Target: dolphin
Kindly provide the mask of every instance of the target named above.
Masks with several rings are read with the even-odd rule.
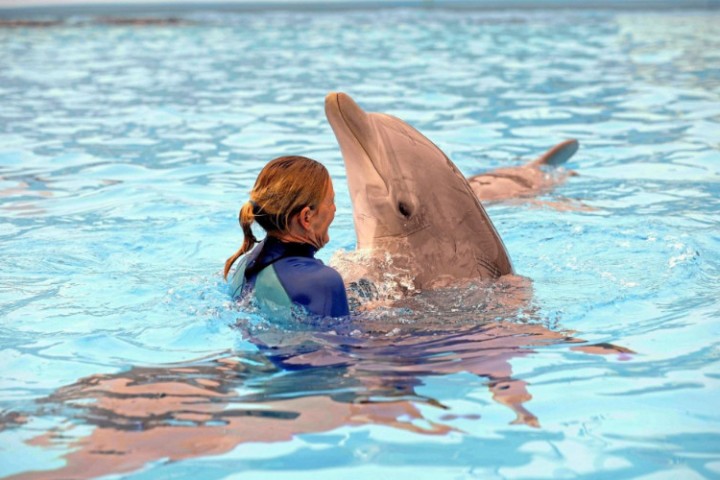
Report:
[[[441,150],[418,131],[396,117],[379,113],[367,113],[346,94],[333,92],[327,95],[325,102],[326,115],[339,144],[346,168],[358,248],[387,253],[392,257],[395,265],[412,272],[414,288],[420,290],[446,286],[458,280],[478,279],[487,280],[513,273],[513,268],[507,251],[495,227],[464,176]]]
[[[477,197],[482,201],[502,201],[511,199],[532,197],[544,192],[565,181],[566,177],[578,175],[573,170],[554,170],[550,172],[545,171],[544,167],[557,167],[563,164],[575,154],[579,147],[578,140],[570,139],[557,144],[535,160],[518,167],[501,168],[469,178],[469,182]]]

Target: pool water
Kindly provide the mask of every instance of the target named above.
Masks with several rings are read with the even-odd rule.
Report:
[[[0,476],[31,478],[407,478],[720,478],[720,32],[718,11],[471,11],[390,9],[381,11],[183,13],[175,23],[151,25],[109,24],[88,15],[43,28],[1,28],[0,40]],[[333,324],[277,325],[230,301],[220,271],[242,240],[236,215],[263,163],[276,156],[301,153],[326,163],[336,186],[337,215],[321,258],[347,269],[356,244],[342,158],[322,107],[327,91],[347,91],[364,109],[394,114],[419,129],[445,151],[465,175],[525,163],[564,138],[578,138],[582,147],[567,166],[580,174],[537,199],[486,205],[522,280],[430,292]]]

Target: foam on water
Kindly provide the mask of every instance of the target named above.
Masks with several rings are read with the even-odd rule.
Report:
[[[87,14],[54,25],[0,28],[0,360],[0,477],[41,469],[62,477],[124,475],[128,478],[346,478],[408,476],[415,478],[714,477],[720,475],[719,358],[720,221],[720,41],[718,12],[504,11],[385,10],[381,12],[182,13],[176,22],[146,24],[96,22]],[[564,138],[578,137],[582,148],[567,166],[580,174],[534,201],[491,204],[487,209],[507,247],[519,277],[508,283],[462,285],[413,293],[408,272],[354,250],[355,238],[342,158],[322,109],[327,91],[346,91],[367,110],[400,116],[433,140],[467,175],[526,162]],[[241,241],[236,215],[263,163],[282,154],[305,154],[326,163],[335,183],[338,208],[329,246],[319,253],[346,275],[357,312],[345,321],[278,326],[229,298],[219,269]]]

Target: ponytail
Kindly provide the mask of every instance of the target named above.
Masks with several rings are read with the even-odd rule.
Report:
[[[241,207],[238,218],[241,227],[244,235],[244,240],[242,245],[238,251],[225,261],[224,274],[224,278],[227,279],[228,274],[232,266],[237,259],[252,248],[258,241],[252,232],[251,225],[255,219],[254,210],[254,203],[252,200],[247,202]]]

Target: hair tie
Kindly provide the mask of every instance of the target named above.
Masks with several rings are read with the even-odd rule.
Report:
[[[253,215],[259,215],[262,209],[255,201],[251,200],[249,200],[248,203],[250,203],[251,207],[252,207]]]

